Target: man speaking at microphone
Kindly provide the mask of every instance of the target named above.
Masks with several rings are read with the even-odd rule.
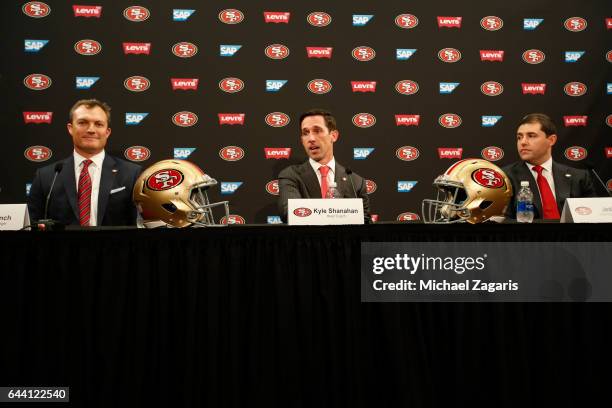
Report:
[[[72,138],[74,149],[73,154],[64,160],[39,169],[36,173],[31,187],[28,205],[31,219],[35,222],[41,219],[50,219],[66,225],[97,226],[136,225],[137,212],[132,200],[132,190],[135,182],[141,171],[141,166],[110,156],[104,150],[111,132],[110,123],[110,106],[95,99],[77,101],[70,110],[67,129]]]
[[[302,114],[299,119],[300,129],[300,140],[309,159],[302,164],[289,166],[281,171],[278,177],[279,191],[279,210],[283,221],[287,222],[288,200],[299,198],[323,198],[331,182],[335,181],[342,198],[361,198],[363,202],[365,222],[370,223],[369,198],[367,194],[366,181],[360,176],[345,168],[335,161],[333,150],[333,144],[338,140],[339,136],[335,118],[327,111],[319,109],[313,109]]]

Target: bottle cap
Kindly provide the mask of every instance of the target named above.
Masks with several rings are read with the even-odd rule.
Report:
[[[529,184],[529,181],[521,181],[520,183],[521,187],[525,187],[527,186],[528,188]]]

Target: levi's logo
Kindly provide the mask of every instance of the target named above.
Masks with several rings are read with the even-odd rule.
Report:
[[[171,78],[171,84],[173,90],[197,90],[199,82],[199,78]]]
[[[461,159],[462,157],[463,148],[459,147],[455,148],[447,147],[442,147],[438,148],[438,154],[440,159]]]
[[[77,5],[73,5],[74,17],[91,17],[100,18],[102,13],[102,6]]]
[[[24,121],[27,125],[27,123],[32,123],[37,124],[46,123],[50,124],[52,121],[53,112],[23,112]]]
[[[264,17],[265,23],[283,23],[288,24],[290,20],[290,12],[274,12],[264,11]]]
[[[226,124],[229,125],[244,125],[245,115],[245,113],[220,113],[218,114],[219,124],[222,125]]]
[[[307,54],[308,58],[326,58],[330,59],[332,58],[332,54],[333,48],[331,47],[306,47],[307,51]]]
[[[125,55],[132,54],[141,54],[150,55],[151,43],[128,43],[124,42],[123,45],[124,53]]]
[[[481,61],[493,61],[491,62],[499,61],[503,61],[504,55],[504,51],[502,50],[480,50],[480,57]]]
[[[580,116],[564,116],[564,123],[565,127],[574,126],[587,126],[588,116],[584,115]]]
[[[265,154],[265,158],[268,159],[289,159],[291,155],[291,148],[270,148],[266,147],[265,149],[264,147]]]
[[[522,83],[522,93],[525,94],[539,94],[544,95],[546,90],[546,84],[544,83]]]
[[[462,21],[462,17],[442,17],[438,16],[437,19],[439,28],[460,28],[461,26]]]
[[[376,90],[376,86],[377,82],[375,81],[351,81],[351,85],[353,93],[354,92],[375,92]]]
[[[420,120],[420,115],[416,114],[396,114],[395,116],[396,122],[396,126],[419,126]]]

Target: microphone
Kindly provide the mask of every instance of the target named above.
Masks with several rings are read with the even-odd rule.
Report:
[[[44,216],[45,221],[47,219],[48,211],[48,207],[51,195],[52,195],[53,188],[56,181],[58,175],[61,171],[63,167],[63,162],[57,162],[54,168],[54,175],[50,189],[50,190],[46,198]]]
[[[347,167],[348,168],[345,168],[346,173],[350,181],[355,198],[359,198],[356,192],[356,191],[353,180],[352,179],[352,173],[353,173],[351,169]]]
[[[591,172],[594,174],[599,183],[603,186],[609,197],[612,197],[612,194],[600,177],[593,167],[590,167]]]
[[[50,189],[48,194],[46,198],[45,206],[44,219],[40,220],[37,220],[35,225],[32,225],[32,231],[43,231],[62,230],[64,229],[64,225],[54,220],[47,218],[48,214],[48,208],[54,185],[59,174],[62,170],[63,166],[63,162],[59,162],[55,164],[54,171],[54,175]]]

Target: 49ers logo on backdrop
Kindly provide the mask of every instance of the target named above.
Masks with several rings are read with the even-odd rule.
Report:
[[[612,114],[611,114],[607,116],[605,120],[606,124],[610,127],[612,127]]]
[[[32,146],[28,148],[24,151],[24,156],[29,160],[35,162],[42,162],[47,160],[52,157],[52,152],[49,148],[44,146],[36,145],[37,146]]]
[[[223,160],[230,161],[237,161],[242,159],[245,155],[245,151],[241,147],[235,146],[226,146],[219,151],[219,155]]]
[[[574,32],[579,32],[585,30],[587,26],[587,22],[584,18],[580,17],[573,17],[566,19],[564,23],[564,27],[569,31]]]
[[[330,92],[332,88],[332,84],[328,81],[324,79],[315,79],[310,81],[307,85],[307,89],[311,92],[315,94],[324,94]]]
[[[309,14],[308,13],[307,19],[306,17],[308,23],[312,26],[317,27],[323,27],[327,26],[331,23],[332,19],[332,18],[328,13],[322,12],[313,12]]]
[[[373,48],[366,46],[361,46],[354,48],[352,51],[352,55],[354,59],[364,62],[369,61],[375,58],[376,54],[375,50]]]
[[[239,10],[235,9],[226,9],[221,11],[218,15],[219,20],[223,23],[228,24],[238,24],[243,21],[245,17],[243,13]]]
[[[266,124],[267,124],[272,127],[283,127],[289,124],[290,120],[290,117],[286,114],[282,112],[273,112],[266,115],[265,120]]]
[[[163,169],[157,171],[147,178],[146,183],[147,188],[156,191],[162,191],[170,189],[179,185],[183,182],[184,178],[183,173],[175,169]]]
[[[42,74],[31,74],[24,78],[23,82],[26,87],[32,90],[44,90],[50,87],[52,83],[51,78],[46,75]]]
[[[198,47],[194,44],[189,42],[180,42],[173,45],[172,49],[172,53],[176,56],[182,58],[188,58],[192,57],[196,55],[198,51]]]
[[[124,156],[129,160],[135,162],[141,162],[147,160],[151,156],[151,152],[147,147],[141,146],[133,146],[125,149]]]
[[[483,17],[480,21],[480,24],[482,28],[488,31],[495,31],[500,30],[503,26],[503,20],[500,18],[496,16],[485,16],[487,17]]]
[[[151,83],[146,77],[140,76],[131,76],[124,81],[124,87],[128,90],[134,92],[141,92],[145,91],[150,88]]]
[[[504,151],[500,148],[496,146],[489,146],[481,150],[481,158],[482,156],[485,160],[492,161],[497,161],[503,158],[504,156]]]
[[[444,127],[447,128],[456,128],[460,126],[462,122],[462,118],[458,115],[453,113],[448,113],[441,115],[438,120],[439,124]]]
[[[418,83],[415,82],[410,80],[400,80],[402,81],[398,81],[395,85],[395,90],[399,93],[405,95],[411,95],[415,94],[419,91],[419,87]]]
[[[420,216],[418,214],[410,212],[406,212],[399,214],[396,219],[403,222],[420,220]]]
[[[190,127],[195,125],[198,121],[198,117],[195,113],[187,111],[181,111],[176,113],[172,117],[172,122],[176,125],[180,127]]]
[[[418,149],[414,147],[410,146],[402,146],[396,150],[396,157],[401,160],[406,161],[411,161],[415,160],[419,157],[420,153]]]
[[[611,63],[612,63],[612,50],[608,51],[607,50],[606,56],[606,60]]]
[[[448,63],[455,63],[461,60],[462,56],[460,51],[454,48],[443,48],[445,49],[441,49],[438,53],[438,58],[442,61]]]
[[[89,39],[84,39],[75,43],[74,49],[78,54],[87,56],[96,55],[101,51],[102,47],[98,41]]]
[[[480,88],[482,93],[488,96],[497,96],[504,92],[503,91],[504,89],[502,84],[498,82],[492,81],[488,81],[484,83],[483,83]]]
[[[43,18],[49,15],[51,11],[51,9],[46,3],[35,1],[31,2],[28,2],[22,6],[23,13],[30,17],[35,18]]]
[[[236,214],[231,214],[228,216],[223,216],[220,220],[220,224],[226,225],[227,224],[246,224],[246,220],[241,216]]]
[[[366,179],[366,192],[367,194],[371,194],[375,192],[377,189],[377,185],[374,181]]]
[[[417,17],[415,15],[411,14],[401,14],[397,16],[396,17],[394,21],[397,26],[403,29],[410,29],[414,28],[418,25],[419,21]]]
[[[585,94],[587,90],[587,86],[584,84],[580,82],[569,82],[571,83],[567,83],[564,87],[564,92],[569,96],[577,97]]]
[[[269,181],[266,185],[265,188],[265,189],[269,194],[277,196],[279,195],[279,190],[278,181],[277,179]]]
[[[481,168],[474,171],[471,176],[474,182],[484,187],[497,189],[505,186],[504,178],[501,174],[496,171],[492,169],[485,168]]]
[[[225,78],[220,81],[218,85],[221,90],[228,93],[236,93],[241,91],[245,86],[243,81],[238,78]]]
[[[279,60],[287,58],[290,52],[289,48],[282,44],[273,44],[266,47],[264,52],[267,57],[271,59]]]
[[[123,13],[124,17],[128,20],[134,22],[141,22],[146,20],[150,17],[151,13],[146,7],[138,6],[130,6],[125,9]]]
[[[522,57],[523,61],[529,64],[533,65],[542,63],[545,59],[545,55],[542,51],[535,49],[530,49],[523,52]]]
[[[369,113],[359,113],[355,115],[354,115],[352,119],[353,124],[358,127],[363,128],[367,128],[372,126],[376,123],[376,119],[375,116]]]
[[[565,157],[569,160],[574,161],[579,161],[584,159],[587,155],[587,151],[584,147],[578,146],[571,146],[566,149],[564,153]]]

